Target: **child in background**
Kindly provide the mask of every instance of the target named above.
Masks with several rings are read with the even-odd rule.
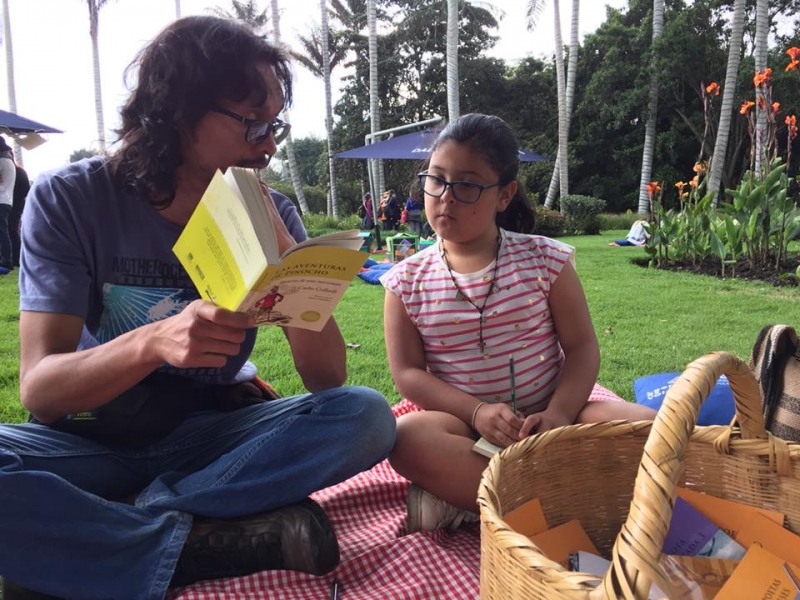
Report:
[[[534,433],[577,422],[591,422],[618,419],[653,419],[654,410],[625,402],[587,402],[599,370],[600,355],[586,300],[573,264],[573,247],[533,234],[534,214],[517,179],[519,164],[518,144],[512,129],[500,118],[470,113],[449,124],[435,141],[427,170],[419,174],[427,219],[437,234],[438,242],[395,266],[382,279],[385,289],[384,329],[390,367],[398,392],[426,410],[405,415],[398,420],[397,441],[389,459],[395,470],[412,482],[407,501],[407,532],[457,526],[464,521],[477,520],[477,488],[488,459],[471,450],[480,435],[502,448]],[[518,414],[510,409],[509,357],[515,359]]]
[[[650,236],[648,229],[649,227],[649,221],[641,219],[634,221],[625,239],[613,241],[609,243],[609,246],[642,246],[646,244],[647,240]]]

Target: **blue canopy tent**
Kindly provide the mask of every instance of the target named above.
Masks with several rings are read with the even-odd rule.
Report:
[[[439,132],[435,130],[427,129],[394,137],[368,145],[337,153],[333,156],[339,158],[362,159],[399,159],[424,160],[430,152],[430,148]],[[544,161],[548,158],[533,152],[520,150],[520,161],[525,162]]]
[[[5,129],[12,133],[63,133],[62,131],[54,128],[23,117],[11,112],[0,110],[0,127]]]
[[[14,138],[19,145],[27,150],[31,150],[44,143],[47,140],[39,134],[44,133],[64,133],[60,130],[43,124],[7,111],[0,110],[0,133],[4,133]]]

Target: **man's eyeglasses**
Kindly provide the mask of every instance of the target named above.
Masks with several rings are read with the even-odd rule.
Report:
[[[288,135],[290,130],[291,125],[277,118],[271,122],[260,120],[246,118],[236,113],[220,107],[211,107],[212,111],[229,117],[241,122],[246,126],[245,135],[245,140],[252,145],[259,145],[272,133],[276,145],[281,143]]]
[[[490,188],[501,186],[500,182],[488,185],[484,185],[466,181],[448,181],[439,177],[424,172],[417,174],[422,189],[426,194],[439,199],[449,187],[454,198],[458,201],[467,204],[472,204],[478,201],[483,191]]]

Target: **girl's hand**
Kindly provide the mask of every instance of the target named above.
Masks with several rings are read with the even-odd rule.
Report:
[[[476,412],[474,425],[479,434],[492,443],[501,447],[505,447],[519,440],[524,421],[521,417],[515,414],[507,405],[500,403],[495,404],[486,403]]]
[[[573,424],[570,419],[554,408],[551,407],[541,412],[527,416],[519,432],[519,440],[534,433],[539,433],[562,426]]]

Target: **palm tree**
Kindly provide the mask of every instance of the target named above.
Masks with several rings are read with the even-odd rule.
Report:
[[[446,64],[448,115],[451,122],[458,118],[460,114],[459,99],[459,92],[458,45],[459,33],[458,29],[459,21],[459,0],[447,0],[447,27],[446,50]]]
[[[560,6],[558,0],[553,0],[554,20],[555,55],[558,116],[558,146],[556,166],[559,171],[559,182],[560,196],[568,195],[568,127],[566,105],[566,93],[563,48],[560,20]],[[529,32],[534,30],[539,17],[544,10],[545,0],[529,0],[526,17]],[[549,207],[553,206],[554,198],[548,198],[545,205]]]
[[[370,128],[373,135],[380,130],[380,107],[378,87],[378,54],[377,31],[377,17],[375,0],[367,0],[368,43],[369,61],[369,88],[370,110]],[[372,197],[377,235],[380,236],[377,207],[378,197],[385,188],[385,179],[382,161],[370,160],[367,165],[372,175],[372,181],[376,188],[372,192]]]
[[[291,131],[286,139],[286,150],[289,172],[295,194],[302,214],[307,214],[309,209],[302,185],[297,166],[296,156]],[[280,15],[278,5],[278,0],[271,0],[273,33],[276,44],[280,44]],[[290,123],[290,118],[288,109],[284,111],[283,118],[285,122]]]
[[[89,32],[91,38],[94,82],[95,107],[98,139],[98,143],[101,153],[105,153],[106,149],[105,129],[104,120],[102,98],[102,90],[100,72],[100,64],[98,38],[99,20],[99,12],[102,7],[107,4],[108,0],[86,0],[89,12],[89,17],[90,25]]]
[[[579,0],[573,0],[570,37],[569,53],[567,71],[566,94],[566,109],[567,131],[568,135],[570,129],[572,109],[574,102],[575,83],[577,71],[577,67],[579,24]],[[560,151],[557,156],[546,199],[545,206],[552,207],[555,202],[556,195],[560,187]]]
[[[755,159],[754,170],[759,178],[768,166],[763,163],[770,161],[766,155],[768,143],[768,121],[767,111],[772,109],[766,103],[763,86],[755,86],[756,98],[756,107]],[[767,66],[768,39],[769,27],[768,0],[758,0],[756,6],[756,25],[754,54],[756,71],[764,71]]]
[[[257,33],[264,33],[268,23],[267,9],[260,10],[257,4],[256,0],[231,0],[232,10],[226,10],[219,7],[213,7],[208,10],[223,18],[243,21],[249,24]]]
[[[11,26],[11,21],[8,3],[8,0],[3,0],[3,35],[5,47],[6,61],[7,84],[9,108],[12,113],[17,113],[15,86],[14,65]],[[16,162],[21,166],[23,165],[21,149],[16,141],[14,141],[14,153]]]
[[[732,19],[732,27],[725,80],[723,84],[723,96],[721,105],[718,130],[710,168],[708,183],[708,191],[714,193],[714,206],[718,205],[720,186],[727,148],[737,78],[743,40],[745,0],[735,0]]]
[[[320,0],[321,18],[321,45],[323,78],[325,90],[326,127],[330,180],[329,195],[330,201],[329,214],[338,217],[338,200],[335,175],[335,165],[333,155],[333,126],[331,80],[331,54],[329,42],[330,32],[328,22],[328,10],[326,0]]]
[[[653,157],[655,144],[658,98],[659,91],[658,76],[655,68],[656,60],[656,43],[663,30],[664,14],[664,0],[653,0],[653,28],[651,50],[651,76],[649,89],[648,116],[645,127],[645,136],[643,152],[638,213],[643,214],[650,214],[650,195],[648,191],[648,184],[652,178]]]
[[[181,1],[179,0],[175,0],[175,5],[176,19],[179,19],[181,16]]]

